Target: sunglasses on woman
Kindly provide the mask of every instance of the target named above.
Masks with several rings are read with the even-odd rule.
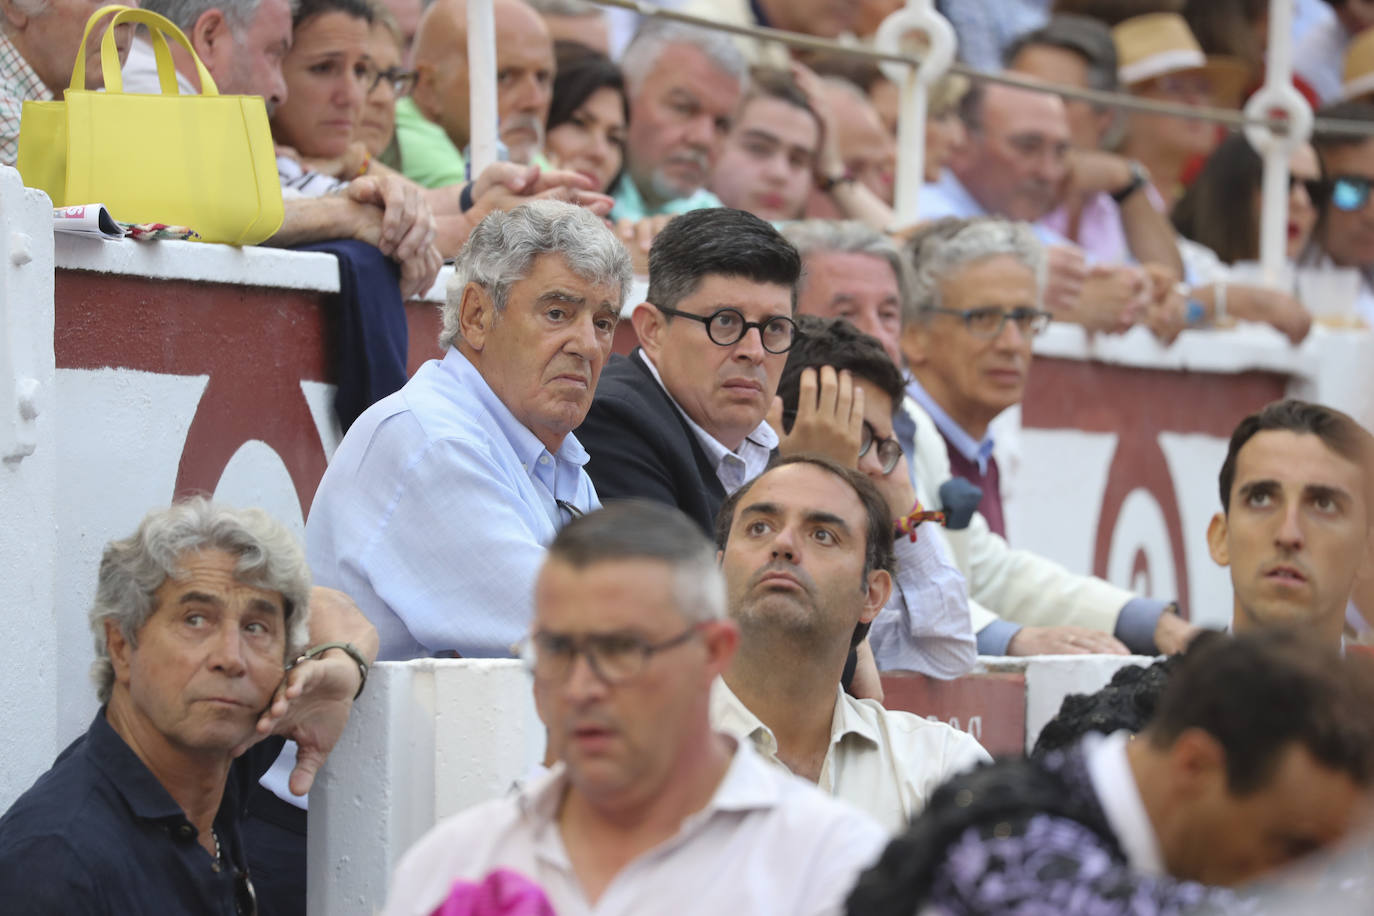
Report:
[[[1325,188],[1329,193],[1329,202],[1336,208],[1346,213],[1362,209],[1369,200],[1371,189],[1371,178],[1359,176],[1336,176],[1326,183]]]

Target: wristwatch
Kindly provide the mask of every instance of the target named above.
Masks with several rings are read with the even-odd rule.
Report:
[[[1118,204],[1122,203],[1128,198],[1147,185],[1150,180],[1149,174],[1141,163],[1131,159],[1128,163],[1131,177],[1127,184],[1115,191],[1111,192],[1112,199]]]

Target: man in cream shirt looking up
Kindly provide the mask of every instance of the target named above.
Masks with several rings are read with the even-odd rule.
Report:
[[[877,701],[854,699],[839,688],[849,646],[860,641],[892,590],[894,531],[886,501],[867,475],[816,455],[785,458],[731,496],[722,507],[717,526],[717,546],[728,589],[730,616],[740,628],[740,650],[712,692],[712,723],[751,741],[760,754],[870,814],[891,832],[901,831],[923,808],[933,791],[951,776],[991,758],[969,734],[906,712],[885,710]]]

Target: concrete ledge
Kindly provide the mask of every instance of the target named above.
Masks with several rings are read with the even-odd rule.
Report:
[[[337,260],[329,254],[250,246],[241,248],[231,246],[181,241],[136,242],[128,239],[107,240],[54,232],[56,266],[60,268],[147,277],[151,279],[182,280],[327,292],[337,292],[339,288]]]

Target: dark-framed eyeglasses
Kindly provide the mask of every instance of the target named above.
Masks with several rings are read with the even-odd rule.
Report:
[[[235,908],[236,916],[258,916],[258,908],[255,888],[247,871],[237,869],[235,877]]]
[[[418,76],[418,71],[397,67],[392,67],[385,70],[377,71],[367,86],[367,94],[371,94],[380,85],[384,82],[390,85],[395,96],[399,98],[408,95],[413,88]]]
[[[993,306],[959,310],[934,307],[930,311],[959,317],[970,332],[976,336],[985,339],[994,339],[1000,336],[1008,320],[1013,322],[1023,337],[1032,337],[1044,332],[1052,317],[1049,312],[1022,306],[1009,310]]]
[[[878,438],[876,432],[866,419],[862,424],[860,447],[858,454],[860,458],[864,457],[875,444],[877,445],[877,455],[884,475],[890,474],[901,460],[903,452],[900,442],[894,437]]]
[[[594,674],[605,683],[615,686],[632,680],[642,673],[651,657],[685,643],[700,631],[700,624],[694,624],[675,636],[655,643],[634,634],[621,632],[588,634],[578,637],[548,632],[536,632],[514,647],[528,669],[540,680],[561,683],[569,676],[578,656],[585,656]]]
[[[583,517],[586,513],[573,503],[566,500],[555,498],[556,507],[561,511],[567,514],[569,521],[574,521]]]
[[[1326,186],[1329,190],[1329,200],[1336,209],[1346,212],[1356,211],[1364,207],[1370,198],[1372,179],[1360,176],[1336,176],[1329,181]]]
[[[758,328],[762,345],[766,352],[777,354],[785,353],[792,347],[797,335],[796,323],[786,316],[773,316],[760,321],[747,321],[743,313],[732,307],[721,308],[705,316],[663,306],[654,306],[664,314],[695,320],[705,325],[709,337],[713,343],[722,346],[730,346],[740,341],[752,328]]]

